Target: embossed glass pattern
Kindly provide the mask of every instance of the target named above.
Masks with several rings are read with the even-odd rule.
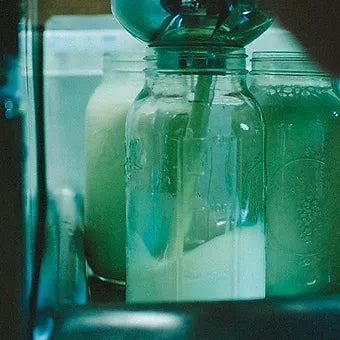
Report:
[[[218,300],[255,298],[264,296],[264,229],[263,225],[264,203],[264,129],[260,110],[246,87],[245,55],[243,49],[220,48],[183,50],[183,48],[156,48],[155,52],[157,59],[149,62],[155,64],[146,70],[147,79],[145,87],[135,102],[127,121],[127,237],[127,302],[140,302]]]
[[[340,183],[339,179],[340,163],[340,101],[334,89],[332,79],[317,69],[303,53],[258,52],[253,55],[253,70],[251,74],[251,90],[263,109],[267,135],[266,152],[268,175],[266,259],[267,263],[266,284],[266,296],[293,296],[323,293],[329,291],[339,291],[340,273],[339,202]]]

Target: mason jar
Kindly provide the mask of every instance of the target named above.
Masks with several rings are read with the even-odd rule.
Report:
[[[125,285],[125,239],[126,235],[125,190],[124,164],[125,160],[125,125],[127,113],[131,105],[144,83],[143,66],[144,68],[143,54],[130,52],[113,52],[104,54],[104,65],[102,81],[90,99],[87,108],[85,123],[85,166],[86,178],[84,199],[85,203],[85,247],[87,261],[95,276],[102,280],[121,285]]]
[[[267,233],[266,252],[266,296],[293,296],[325,293],[329,291],[340,291],[340,177],[340,101],[332,78],[317,68],[303,52],[255,52],[252,59],[251,90],[262,107],[266,127],[266,154],[268,181],[266,220]]]
[[[245,53],[243,49],[210,47],[154,47],[154,57],[149,57],[145,85],[128,114],[126,135],[127,217],[127,302],[155,302],[246,299],[263,297],[265,283],[264,230],[264,127],[260,109],[248,90],[246,83]]]

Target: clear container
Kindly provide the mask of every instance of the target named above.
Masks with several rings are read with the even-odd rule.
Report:
[[[126,170],[127,176],[127,302],[155,302],[213,300],[260,298],[264,296],[265,275],[264,242],[264,128],[260,109],[247,89],[245,64],[246,56],[243,49],[210,47],[206,48],[159,47],[155,49],[156,59],[149,58],[149,66],[146,71],[146,84],[128,114],[126,142],[127,154]]]
[[[253,54],[251,78],[251,90],[262,107],[266,124],[267,139],[266,146],[266,153],[268,177],[268,190],[266,216],[267,237],[266,248],[266,296],[293,296],[323,293],[329,291],[340,291],[340,217],[339,200],[340,184],[339,178],[340,164],[340,101],[331,78],[316,68],[304,53],[288,52],[258,52]]]
[[[125,207],[125,188],[124,167],[125,151],[124,147],[126,115],[133,101],[144,84],[143,68],[144,64],[141,54],[137,53],[105,53],[104,60],[104,73],[103,80],[90,99],[87,108],[85,126],[85,169],[86,173],[85,190],[85,244],[87,260],[95,275],[104,280],[120,284],[125,284],[125,242],[126,230]]]

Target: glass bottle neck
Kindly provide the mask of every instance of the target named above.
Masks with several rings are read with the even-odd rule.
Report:
[[[239,92],[247,88],[246,81],[246,55],[244,49],[211,46],[207,47],[157,47],[152,50],[152,55],[147,56],[146,85],[155,95],[166,96],[187,96],[194,92],[194,89],[199,79],[208,80],[207,86],[213,86],[215,95],[222,93]]]
[[[142,86],[144,78],[143,71],[145,64],[142,58],[129,58],[125,57],[124,59],[121,57],[110,54],[105,54],[104,57],[103,71],[103,75],[102,84],[109,86],[114,83],[114,84],[121,85],[125,87],[132,86]]]
[[[146,58],[147,62],[147,68],[156,69],[160,72],[166,73],[197,74],[216,74],[220,75],[231,74],[243,74],[247,73],[246,68],[246,57],[245,50],[241,48],[222,47],[213,45],[211,46],[198,47],[196,46],[188,47],[178,46],[156,47],[152,49],[150,55]]]
[[[128,52],[125,56],[120,53],[107,53],[104,55],[103,66],[103,70],[104,76],[110,77],[111,74],[123,72],[128,75],[128,74],[141,73],[145,67],[145,63],[143,59],[143,55],[139,53],[132,54]]]
[[[202,74],[193,74],[172,72],[172,73],[154,70],[152,71],[146,72],[146,88],[157,97],[167,97],[171,98],[178,97],[185,97],[190,100],[194,100],[194,95],[196,87],[199,81],[206,83],[206,89],[210,88],[213,93],[215,98],[241,92],[249,90],[247,89],[246,74],[234,74],[230,73],[222,75],[210,73]]]
[[[318,68],[318,66],[314,64],[304,52],[254,52],[252,60],[252,68],[251,75],[252,82],[256,82],[257,86],[265,86],[269,83],[273,85],[289,85],[306,86],[329,87],[333,86],[333,81],[330,76]]]

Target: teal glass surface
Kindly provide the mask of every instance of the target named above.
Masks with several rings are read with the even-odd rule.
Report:
[[[235,1],[225,0],[142,0],[138,1],[138,7],[132,0],[112,0],[112,11],[121,24],[134,36],[153,45],[191,45],[218,44],[243,47],[258,37],[270,26],[272,21],[268,14],[257,0],[239,0]]]
[[[268,181],[266,221],[267,234],[266,249],[266,296],[292,296],[318,294],[334,291],[340,292],[340,212],[340,178],[340,101],[335,89],[333,80],[315,67],[304,53],[258,52],[253,55],[253,69],[251,73],[251,90],[262,107],[266,128],[266,154]]]

